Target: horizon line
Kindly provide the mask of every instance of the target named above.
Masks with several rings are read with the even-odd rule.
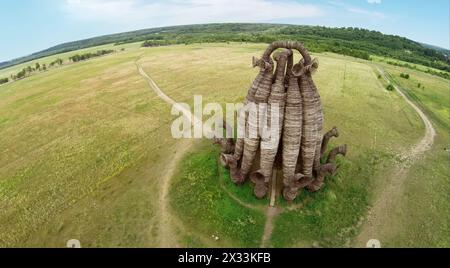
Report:
[[[164,26],[144,28],[128,31],[117,32],[94,36],[70,41],[57,43],[54,45],[38,51],[18,57],[14,58],[8,60],[0,61],[0,65],[7,63],[37,54],[51,49],[63,45],[83,41],[85,41],[97,38],[110,36],[119,34],[136,32],[144,30],[159,29],[177,27],[208,25],[243,24],[251,24],[256,25],[260,24],[267,25],[276,25],[297,26],[322,27],[332,29],[352,28],[365,30],[380,33],[387,36],[393,36],[407,39],[418,44],[431,46],[437,49],[441,49],[450,52],[450,48],[445,48],[438,45],[420,42],[400,35],[384,33],[378,30],[372,30],[365,28],[352,26],[338,27],[319,25],[300,24],[282,23],[277,23],[263,22],[259,23],[251,22],[218,22],[214,23],[208,23],[186,24],[178,24]],[[53,55],[61,54],[62,53],[57,53]],[[8,68],[13,66],[9,66]]]

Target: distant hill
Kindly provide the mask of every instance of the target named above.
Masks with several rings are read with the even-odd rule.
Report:
[[[332,28],[317,26],[306,26],[275,24],[205,24],[201,25],[191,25],[155,28],[102,36],[58,45],[31,55],[0,63],[0,69],[33,60],[52,55],[95,46],[112,43],[128,43],[142,41],[152,42],[156,45],[163,45],[204,42],[260,42],[267,43],[277,40],[296,40],[304,42],[309,49],[314,52],[328,51],[368,59],[370,55],[376,55],[390,57],[400,60],[427,66],[450,72],[449,51],[444,49],[422,44],[403,37],[383,34],[379,32],[356,28]]]
[[[439,51],[443,53],[449,57],[450,57],[450,50],[448,49],[443,48],[441,47],[428,44],[424,43],[421,43],[421,45],[427,48],[433,49]]]

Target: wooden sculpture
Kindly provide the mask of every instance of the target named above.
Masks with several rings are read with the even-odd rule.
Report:
[[[238,129],[244,130],[245,135],[236,139],[215,139],[215,143],[221,145],[222,151],[220,158],[223,165],[230,170],[231,181],[241,186],[249,177],[254,184],[254,193],[257,198],[264,198],[268,193],[270,187],[281,185],[283,197],[290,202],[295,199],[303,188],[313,192],[318,191],[324,186],[326,176],[334,175],[338,168],[334,162],[337,155],[347,155],[347,145],[340,146],[332,150],[326,155],[328,144],[331,138],[340,136],[336,127],[322,135],[324,119],[322,105],[318,90],[312,78],[312,74],[318,67],[318,61],[312,59],[308,52],[301,43],[290,41],[272,43],[266,50],[261,59],[253,58],[253,67],[259,67],[260,71],[249,90],[245,103],[246,108],[239,111]],[[267,123],[268,127],[278,130],[269,137],[264,137],[261,132],[261,123]],[[272,176],[274,169],[282,171],[282,183],[272,183],[278,176]],[[294,66],[292,49],[300,52],[302,59]],[[259,116],[260,110],[253,108],[262,104],[266,105],[266,117]],[[261,118],[265,118],[267,122],[261,122]],[[284,50],[275,52],[279,47]]]

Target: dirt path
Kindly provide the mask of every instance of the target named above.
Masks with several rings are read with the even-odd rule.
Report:
[[[164,93],[158,86],[150,76],[146,73],[145,72],[141,66],[136,62],[137,67],[140,74],[140,75],[144,77],[147,82],[149,86],[162,100],[176,108],[183,113],[186,117],[190,119],[190,122],[194,125],[198,124],[202,124],[201,120],[194,116],[189,109],[187,109],[183,106],[178,103]]]
[[[159,230],[158,235],[159,247],[165,248],[169,248],[180,247],[175,234],[177,233],[173,228],[175,219],[173,219],[169,203],[169,196],[170,184],[171,180],[174,175],[177,166],[183,157],[192,146],[192,142],[188,140],[182,140],[175,146],[180,149],[176,151],[176,153],[172,155],[169,165],[166,166],[166,173],[160,179],[162,183],[159,195],[158,202],[158,210],[156,211],[159,224],[158,229]]]
[[[269,245],[267,244],[270,240],[274,227],[274,219],[281,213],[280,209],[274,206],[269,206],[265,214],[266,216],[266,222],[265,224],[263,236],[261,242],[261,248],[265,248]]]
[[[422,155],[432,147],[436,133],[434,128],[431,122],[418,106],[413,103],[405,94],[401,88],[393,83],[383,69],[377,67],[379,72],[387,82],[393,84],[394,88],[417,113],[425,125],[425,134],[423,138],[409,149],[401,154],[401,163],[392,171],[391,175],[386,179],[384,188],[382,188],[380,193],[367,215],[366,221],[362,225],[360,234],[355,238],[354,245],[357,247],[365,247],[367,243],[370,239],[376,239],[380,240],[384,231],[390,229],[390,219],[396,215],[394,211],[399,205],[400,199],[403,193],[405,181],[407,180],[409,169],[414,162]],[[384,241],[380,241],[382,246]]]
[[[179,245],[176,236],[176,232],[173,228],[175,219],[171,216],[172,214],[170,210],[169,199],[170,182],[175,172],[177,166],[183,157],[193,145],[193,140],[187,139],[181,139],[176,146],[176,148],[180,148],[171,157],[170,163],[167,165],[166,170],[167,171],[161,179],[161,188],[159,194],[157,216],[159,223],[159,227],[158,238],[160,247],[179,247]],[[137,68],[141,76],[145,79],[149,86],[162,100],[176,108],[183,113],[186,117],[190,119],[192,125],[197,124],[202,122],[192,114],[191,111],[180,105],[162,91],[154,81],[142,68],[136,60]]]
[[[270,194],[270,203],[265,213],[266,219],[266,221],[260,247],[263,248],[267,247],[267,243],[269,242],[273,232],[274,226],[274,220],[282,211],[282,210],[276,207],[276,193],[277,171],[275,168],[273,171],[272,178],[272,182],[270,188],[271,193]]]

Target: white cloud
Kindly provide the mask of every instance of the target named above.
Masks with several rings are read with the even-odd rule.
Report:
[[[274,20],[287,19],[320,17],[325,14],[317,5],[303,4],[291,0],[287,1],[277,2],[270,0],[249,0],[245,1],[237,0],[191,0],[183,1],[179,0],[159,1],[129,0],[65,0],[63,8],[70,16],[77,19],[98,22],[103,22],[117,24],[124,26],[157,26],[189,24],[212,22],[269,22]]]
[[[382,0],[368,0],[366,1],[370,4],[381,4]]]
[[[370,11],[363,9],[353,7],[349,7],[345,9],[349,12],[366,16],[369,18],[374,19],[385,19],[388,17],[384,14],[379,12],[371,11]]]

